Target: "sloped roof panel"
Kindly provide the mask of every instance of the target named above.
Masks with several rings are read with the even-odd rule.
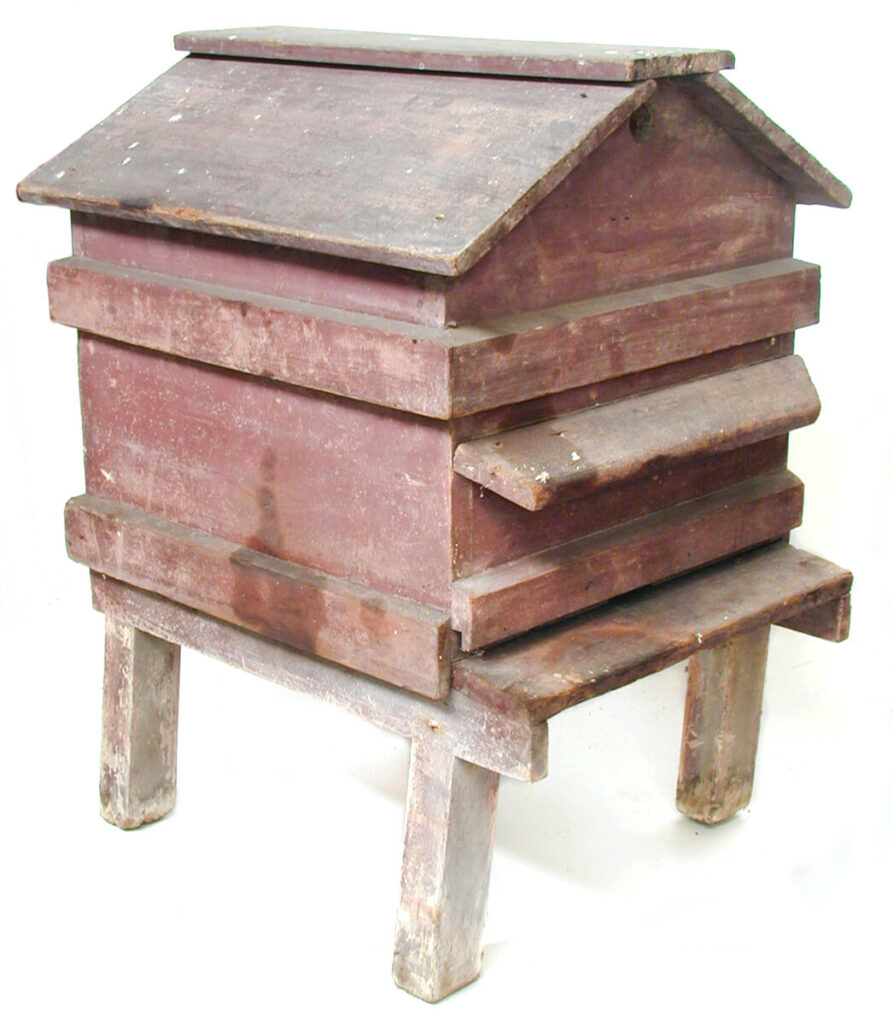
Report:
[[[306,249],[446,275],[458,275],[475,262],[651,94],[653,82],[629,86],[419,73],[188,56],[75,143],[19,184],[19,196],[25,200]]]

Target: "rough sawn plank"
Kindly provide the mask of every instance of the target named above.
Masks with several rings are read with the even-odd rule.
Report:
[[[463,73],[621,82],[721,70],[734,67],[734,55],[722,50],[458,38],[276,26],[185,32],[175,36],[175,49],[201,54],[244,57],[270,60]]]
[[[781,542],[617,600],[602,608],[461,661],[454,666],[453,687],[473,695],[481,702],[516,712],[526,711],[534,721],[543,721],[566,708],[688,658],[700,650],[723,643],[736,636],[796,617],[803,624],[802,613],[822,606],[833,621],[840,620],[839,605],[852,587],[852,574],[827,561]],[[820,619],[812,623],[812,631],[824,637]]]

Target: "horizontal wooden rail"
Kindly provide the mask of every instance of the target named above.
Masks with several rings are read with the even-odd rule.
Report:
[[[482,648],[639,588],[782,536],[801,522],[803,486],[793,474],[784,471],[747,481],[688,502],[456,581],[453,585],[453,627],[461,632],[464,650]]]
[[[50,315],[57,321],[91,333],[186,358],[444,420],[574,388],[790,332],[818,321],[819,270],[813,266],[790,258],[658,285],[453,329],[419,325],[213,285],[75,256],[49,265]]]
[[[776,622],[835,641],[846,638],[851,574],[833,564],[781,542],[620,599],[601,608],[458,662],[454,667],[453,687],[473,695],[477,700],[510,713],[527,713],[532,721],[542,721],[568,707],[631,682],[733,638]]]
[[[733,370],[710,377],[675,385],[458,445],[454,458],[455,472],[532,511],[654,469],[671,461],[734,449],[785,433],[815,421],[820,409],[819,399],[799,356],[789,356]]]
[[[256,632],[290,646],[342,664],[431,698],[441,698],[449,691],[452,644],[449,617],[444,611],[342,580],[105,499],[87,495],[72,499],[66,507],[66,538],[70,557],[104,574]]]
[[[548,757],[548,725],[530,722],[525,715],[514,716],[480,703],[465,694],[453,692],[437,704],[416,694],[385,685],[375,679],[290,647],[151,593],[93,573],[93,605],[115,622],[126,623],[167,642],[187,646],[276,683],[340,707],[377,726],[406,737],[425,740],[438,737],[451,747],[457,757],[511,778],[532,782],[546,776]]]

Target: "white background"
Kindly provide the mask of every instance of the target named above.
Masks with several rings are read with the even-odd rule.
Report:
[[[14,9],[4,20],[3,273],[0,629],[3,635],[0,1016],[9,1021],[330,1020],[361,1013],[390,1020],[598,1019],[628,1021],[706,1014],[738,1019],[889,1020],[892,806],[890,669],[893,442],[891,438],[890,217],[888,14],[869,19],[866,5],[698,4],[574,5],[554,2],[542,13],[506,5],[401,3],[302,5],[158,0],[147,5],[100,3]],[[44,266],[69,252],[66,212],[16,204],[13,185],[173,63],[175,31],[248,24],[297,24],[403,32],[731,48],[739,61],[729,78],[853,188],[852,209],[798,208],[795,255],[823,265],[823,321],[797,337],[825,407],[818,423],[792,438],[790,465],[806,483],[805,524],[794,539],[856,572],[852,639],[841,647],[774,630],[754,798],[750,809],[718,829],[681,819],[672,806],[685,677],[678,668],[568,712],[552,722],[550,776],[536,785],[502,784],[482,980],[436,1007],[428,1007],[392,987],[389,963],[400,866],[407,746],[348,716],[188,652],[183,658],[178,808],[165,822],[126,834],[100,820],[97,799],[102,623],[90,606],[87,572],[64,557],[63,501],[83,490],[74,332],[47,322]]]

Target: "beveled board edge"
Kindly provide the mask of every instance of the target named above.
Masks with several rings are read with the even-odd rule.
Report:
[[[174,37],[174,49],[199,54],[309,63],[335,64],[433,72],[445,72],[592,81],[624,82],[718,71],[733,68],[736,59],[730,51],[714,49],[653,47],[623,45],[497,40],[275,26],[182,32]]]

